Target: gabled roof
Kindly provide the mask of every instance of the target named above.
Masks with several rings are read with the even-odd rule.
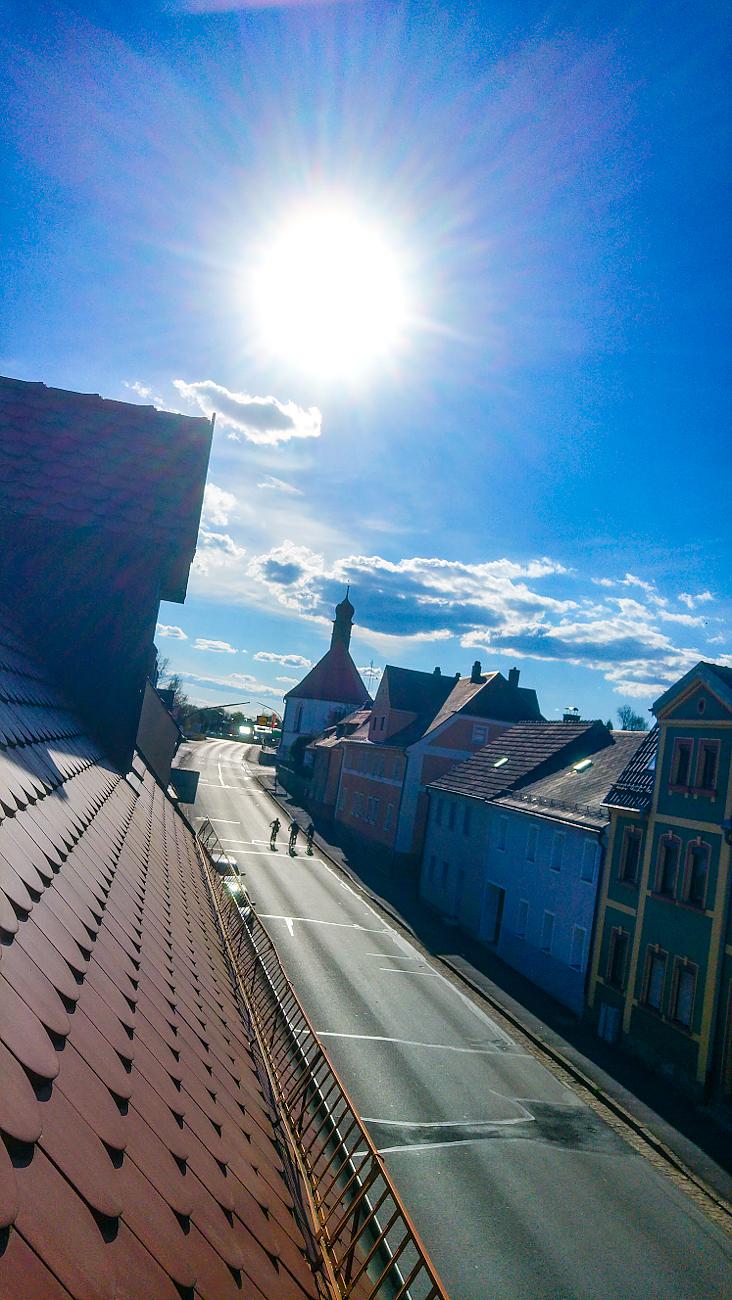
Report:
[[[491,672],[475,682],[469,677],[459,679],[435,716],[426,728],[424,734],[429,734],[458,713],[510,722],[542,719],[536,694],[533,689],[511,686],[500,672]]]
[[[718,664],[700,661],[656,700],[652,707],[652,712],[657,716],[666,711],[676,698],[683,694],[696,679],[702,681],[721,698],[728,708],[732,711],[732,669]]]
[[[148,549],[151,567],[161,573],[162,598],[181,602],[195,550],[213,429],[212,421],[157,410],[153,407],[102,399],[99,395],[77,393],[0,376],[0,511],[72,529],[110,532],[136,540]]]
[[[370,696],[347,649],[343,643],[336,640],[325,654],[303,679],[300,683],[286,693],[283,699],[312,699],[338,703],[361,705],[370,702]]]
[[[382,680],[386,679],[390,706],[396,710],[420,714],[427,713],[433,717],[456,685],[456,678],[434,673],[428,673],[386,664]]]
[[[33,663],[12,618],[0,609],[0,1293],[4,1300],[178,1300],[183,1295],[209,1300],[240,1300],[244,1297],[315,1297],[319,1292],[302,1252],[303,1242],[286,1182],[269,1100],[263,1093],[251,1045],[251,1029],[237,1001],[192,831],[139,757],[124,777],[104,760],[39,663]]]
[[[659,735],[659,730],[656,725],[649,733],[643,733],[642,742],[617,778],[606,797],[605,802],[608,806],[643,812],[650,806],[653,794]]]
[[[524,783],[532,773],[538,774],[545,764],[567,761],[571,755],[590,752],[611,740],[603,723],[529,721],[516,724],[471,757],[450,769],[430,785],[431,789],[487,800]]]
[[[557,817],[584,825],[601,826],[608,822],[609,815],[605,802],[609,789],[633,757],[645,738],[642,732],[612,732],[611,743],[592,755],[587,766],[575,760],[556,771],[522,785],[520,789],[498,797],[496,802],[504,806]]]

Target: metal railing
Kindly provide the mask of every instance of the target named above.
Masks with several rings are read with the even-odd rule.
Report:
[[[222,849],[212,825],[205,821],[198,832],[204,865],[228,954],[266,1062],[271,1082],[297,1156],[311,1205],[330,1290],[341,1300],[449,1300],[444,1287],[345,1087],[324,1050],[284,970],[269,935],[259,918],[234,858]]]

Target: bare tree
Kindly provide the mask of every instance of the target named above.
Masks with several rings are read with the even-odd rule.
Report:
[[[617,714],[620,724],[621,729],[627,731],[648,731],[648,723],[643,716],[635,712],[631,706],[626,704],[617,709]]]

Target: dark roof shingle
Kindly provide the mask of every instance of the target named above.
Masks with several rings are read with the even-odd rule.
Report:
[[[641,743],[609,791],[604,802],[609,806],[643,812],[649,807],[652,799],[655,779],[655,770],[659,736],[659,730],[656,725],[652,730],[644,735]]]
[[[559,815],[569,813],[579,821],[597,825],[606,825],[609,816],[605,802],[610,787],[627,765],[644,739],[640,732],[615,732],[610,734],[612,743],[597,752],[587,756],[592,761],[578,772],[576,760],[558,770],[522,785],[521,789],[499,797],[497,802],[508,806]]]
[[[292,1209],[268,1098],[263,1094],[250,1044],[250,1027],[239,1007],[193,834],[139,756],[125,777],[104,760],[39,667],[32,665],[10,617],[0,610],[0,1180],[0,1277],[2,1300],[100,1300],[179,1299],[187,1290],[201,1300],[315,1296],[317,1291]]]
[[[518,723],[466,760],[453,767],[431,784],[430,788],[455,794],[488,800],[517,786],[528,778],[530,774],[566,752],[588,744],[590,753],[597,746],[595,738],[602,741],[601,730],[610,738],[601,723],[533,721]]]
[[[213,429],[211,421],[136,405],[0,376],[0,510],[80,530],[101,530],[139,539],[148,546],[162,568],[163,598],[182,600],[195,549]]]

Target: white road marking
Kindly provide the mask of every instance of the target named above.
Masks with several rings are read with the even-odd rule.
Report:
[[[393,959],[415,961],[423,961],[424,959],[418,955],[410,956],[412,955],[384,952],[370,952],[363,955],[370,957],[385,959]]]
[[[333,1032],[317,1030],[318,1038],[339,1038],[388,1043],[466,1054],[481,1054],[486,1055],[497,1054],[493,1048],[476,1048],[419,1041],[393,1037],[352,1033]],[[524,1053],[519,1055],[529,1058],[529,1054]]]
[[[239,793],[244,793],[243,788],[241,787],[230,786],[202,780],[199,780],[199,786],[203,786],[212,787],[218,790],[222,789]]]
[[[412,975],[428,975],[436,978],[440,978],[440,973],[426,969],[413,970],[402,968],[380,967],[379,969],[387,973],[398,973]]]
[[[241,821],[235,819],[209,818],[207,819],[213,824],[218,824],[241,825]]]
[[[266,914],[259,912],[260,919],[275,919],[287,921],[296,920],[303,923],[318,924],[339,928],[350,928],[358,931],[370,933],[383,933],[383,930],[369,929],[357,923],[348,923],[323,920],[316,918],[295,917],[289,918],[280,914]]]
[[[432,1142],[378,1148],[379,1155],[393,1154],[401,1152],[416,1152],[454,1147],[485,1141],[486,1133],[469,1138],[457,1139],[452,1141]],[[490,1126],[503,1127],[518,1124],[526,1124],[527,1120],[522,1118],[499,1121],[492,1121]],[[353,1158],[357,1157],[360,1153],[355,1153]]]

